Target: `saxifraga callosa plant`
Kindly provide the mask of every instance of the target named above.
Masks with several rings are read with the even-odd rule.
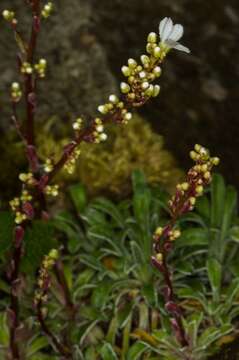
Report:
[[[119,203],[118,206],[109,200],[102,198],[95,199],[87,206],[84,191],[81,185],[75,185],[70,188],[71,197],[80,218],[78,221],[72,214],[64,212],[58,215],[55,220],[56,227],[66,234],[68,251],[77,259],[68,271],[72,280],[80,263],[86,266],[72,282],[72,291],[75,303],[79,303],[82,297],[91,301],[82,301],[79,311],[82,320],[79,340],[85,359],[98,359],[108,349],[114,359],[157,359],[159,355],[164,359],[187,359],[202,360],[220,350],[221,344],[233,340],[237,334],[237,328],[239,281],[236,263],[239,245],[234,246],[232,242],[238,241],[238,220],[236,216],[236,193],[232,187],[228,187],[227,192],[223,181],[219,175],[215,175],[211,183],[210,191],[196,201],[211,178],[210,170],[213,164],[218,164],[218,158],[209,158],[209,153],[203,148],[197,145],[191,156],[197,163],[188,173],[187,181],[178,185],[176,193],[167,207],[167,198],[160,188],[149,188],[142,173],[136,171],[133,175],[133,198]],[[220,237],[225,236],[224,241],[229,245],[224,255],[230,257],[232,261],[227,261],[228,271],[221,275],[219,261],[212,257],[212,241],[208,232],[215,233]],[[157,243],[156,250],[160,239],[163,250],[165,249],[169,264],[163,265],[162,251],[153,260],[156,266],[155,271],[148,266],[152,245],[152,234],[157,224],[161,224],[155,232],[154,239]],[[225,200],[227,210],[224,214],[220,213],[220,220],[217,224],[208,222],[208,214],[214,215],[219,206],[221,210]],[[172,297],[172,289],[177,296],[178,305]],[[220,226],[227,222],[227,231]],[[160,277],[157,272],[158,267],[162,273]],[[175,220],[168,221],[170,214]],[[161,293],[165,296],[165,307]],[[220,254],[219,242],[216,248]],[[165,232],[168,237],[161,238]],[[201,235],[207,230],[207,236]],[[190,212],[195,205],[195,212]],[[82,223],[85,229],[82,233]],[[172,276],[168,277],[168,270]],[[171,318],[169,322],[168,312]]]
[[[15,215],[15,224],[12,255],[6,275],[10,284],[10,304],[7,311],[9,330],[9,346],[7,352],[7,357],[13,359],[22,359],[25,355],[25,348],[19,344],[20,333],[24,326],[24,322],[21,316],[20,300],[24,285],[21,270],[25,242],[30,233],[35,234],[40,232],[40,225],[36,221],[40,219],[48,220],[49,216],[47,210],[47,196],[58,196],[59,185],[52,183],[56,175],[62,169],[72,173],[74,169],[74,165],[80,154],[80,142],[99,143],[106,140],[105,126],[109,121],[118,124],[126,124],[132,118],[131,109],[144,105],[151,97],[155,97],[159,94],[160,86],[151,83],[161,75],[161,64],[170,50],[174,48],[182,51],[189,52],[187,48],[178,43],[183,34],[183,28],[180,24],[173,25],[171,18],[165,18],[160,24],[160,41],[156,33],[149,34],[146,48],[148,55],[141,55],[141,66],[133,59],[128,59],[128,66],[123,66],[122,71],[128,82],[122,82],[120,87],[122,96],[110,95],[109,102],[98,107],[100,116],[86,123],[80,117],[73,123],[74,135],[73,140],[63,149],[62,156],[55,162],[49,158],[42,162],[39,158],[35,144],[34,126],[37,103],[37,82],[45,78],[47,63],[45,59],[35,60],[35,56],[37,41],[43,20],[47,19],[51,14],[53,7],[53,3],[42,4],[42,0],[27,0],[26,5],[32,13],[32,25],[30,38],[28,42],[19,29],[19,22],[13,10],[4,10],[2,14],[4,18],[9,24],[13,32],[19,48],[18,53],[18,67],[22,85],[18,82],[14,82],[11,88],[12,120],[20,137],[25,145],[29,168],[29,172],[19,174],[19,179],[22,183],[22,191],[19,197],[14,198],[10,203],[12,210]],[[75,308],[72,302],[65,277],[57,251],[53,249],[45,256],[39,273],[38,286],[34,300],[35,309],[39,323],[44,334],[48,337],[56,352],[62,358],[73,358],[73,344],[69,343],[67,336],[60,338],[48,327],[43,306],[47,298],[50,282],[49,270],[54,268],[57,280],[62,290],[69,315],[69,323],[71,324],[75,316]],[[167,284],[166,298],[167,302],[167,309],[171,314],[173,318],[172,322],[179,342],[182,346],[188,346],[188,340],[182,322],[180,309],[174,301],[171,282],[166,261],[166,257],[173,232],[166,241],[164,246],[153,258],[153,262],[162,273]],[[22,100],[25,100],[26,114],[25,122],[18,118],[18,108]],[[166,235],[166,229],[162,234]]]
[[[235,259],[232,265],[231,274],[221,277],[216,260],[211,258],[211,240],[209,235],[202,238],[200,226],[208,221],[207,215],[218,209],[218,198],[222,206],[225,200],[222,194],[218,195],[218,181],[225,188],[221,176],[216,175],[212,181],[208,198],[204,196],[196,202],[196,198],[202,195],[204,188],[211,180],[211,168],[218,163],[218,158],[211,158],[207,150],[196,144],[195,150],[191,152],[191,157],[197,162],[189,172],[185,182],[178,185],[176,193],[170,202],[168,210],[164,193],[158,188],[149,189],[141,172],[135,172],[133,176],[134,194],[132,200],[122,201],[118,206],[104,198],[96,199],[87,207],[84,192],[81,185],[75,185],[70,188],[70,193],[80,219],[79,223],[68,213],[59,214],[55,220],[57,228],[66,233],[69,252],[76,255],[81,264],[85,264],[86,268],[73,282],[73,297],[78,304],[81,296],[92,300],[82,303],[80,313],[86,324],[81,324],[80,338],[81,348],[87,358],[97,359],[102,350],[100,344],[104,338],[105,345],[116,358],[129,359],[149,358],[161,355],[163,359],[204,359],[220,349],[220,345],[225,341],[233,340],[236,334],[236,320],[239,309],[237,299],[239,288],[238,275],[234,269]],[[228,186],[228,195],[224,194],[231,210],[224,215],[228,225],[227,242],[237,241],[238,229],[236,215],[235,190]],[[154,239],[157,243],[157,252],[159,239],[170,263],[163,265],[162,251],[153,258],[154,265],[162,271],[161,277],[148,266],[152,247],[151,235],[159,222],[160,226],[155,232]],[[219,237],[223,235],[219,225],[207,224],[212,233],[216,231]],[[175,303],[172,292],[176,293],[180,306]],[[207,214],[201,210],[206,202],[208,210]],[[171,331],[168,315],[169,312],[174,332]],[[189,242],[189,236],[195,236],[196,240]],[[231,254],[231,246],[227,249],[227,254]],[[161,293],[165,295],[165,308]],[[84,231],[82,231],[82,220],[85,225]],[[196,212],[190,213],[194,206]],[[169,214],[173,220],[168,221]],[[237,252],[233,249],[234,258]]]

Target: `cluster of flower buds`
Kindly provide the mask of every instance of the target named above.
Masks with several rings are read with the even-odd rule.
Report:
[[[98,107],[98,111],[103,115],[108,115],[106,114],[112,113],[114,112],[116,108],[121,108],[122,106],[122,104],[120,104],[119,98],[115,95],[114,94],[109,96],[109,102],[103,105],[99,105]]]
[[[64,166],[64,168],[68,173],[69,174],[73,174],[75,169],[76,163],[80,155],[81,151],[79,148],[75,148],[73,152],[71,154]]]
[[[24,189],[22,192],[20,197],[17,197],[10,201],[9,203],[12,210],[15,214],[15,222],[16,224],[20,224],[27,220],[28,219],[32,218],[34,212],[30,202],[32,200],[32,196],[29,192],[28,190]]]
[[[35,307],[36,306],[42,302],[44,303],[46,302],[48,297],[47,295],[50,285],[50,275],[49,273],[55,264],[59,257],[59,253],[57,249],[52,249],[49,253],[49,254],[45,256],[40,269],[39,271],[39,275],[37,283],[38,284],[38,288],[35,293],[34,300]]]
[[[28,202],[26,201],[30,201],[32,200],[32,196],[29,192],[28,190],[23,190],[20,198],[23,203]]]
[[[181,234],[180,230],[176,228],[175,230],[175,228],[170,230],[167,233],[168,238],[170,241],[174,241],[181,236]],[[162,236],[164,232],[164,228],[163,227],[159,227],[155,230],[154,235],[154,240],[156,240],[156,241]]]
[[[72,126],[75,131],[80,131],[82,128],[83,123],[83,119],[81,118],[77,118],[74,122]]]
[[[12,211],[16,212],[20,206],[21,204],[20,198],[16,197],[13,199],[12,199],[9,203],[12,210]]]
[[[43,166],[44,170],[46,173],[50,173],[53,169],[54,168],[54,164],[52,160],[49,158],[47,160],[46,158],[45,164]]]
[[[38,63],[34,65],[35,70],[38,75],[40,78],[44,78],[46,73],[47,61],[44,59],[40,59]]]
[[[113,94],[109,96],[109,102],[103,105],[98,106],[98,110],[102,115],[117,114],[117,121],[119,121],[123,123],[127,123],[132,118],[132,114],[129,112],[125,106],[124,102],[119,100],[119,98],[115,95]]]
[[[142,55],[141,58],[141,64],[138,64],[137,61],[131,58],[128,61],[128,65],[122,67],[122,72],[125,77],[127,77],[127,82],[122,82],[120,86],[122,93],[126,96],[127,102],[131,103],[136,106],[142,104],[149,98],[158,96],[160,89],[160,85],[152,85],[151,83],[161,75],[161,69],[159,65],[161,59],[156,59],[152,56]]]
[[[175,196],[170,200],[169,204],[171,212],[173,216],[178,216],[186,212],[193,210],[194,206],[196,202],[196,198],[202,195],[204,191],[205,186],[209,184],[212,178],[211,171],[214,166],[219,164],[219,158],[215,157],[210,157],[210,154],[208,150],[202,146],[198,144],[196,144],[193,151],[190,152],[190,157],[194,160],[196,164],[190,169],[187,175],[187,181],[181,184],[178,184]]]
[[[45,194],[47,194],[47,195],[55,197],[58,196],[59,192],[59,185],[55,185],[57,184],[53,185],[47,185],[44,189]]]
[[[22,223],[27,220],[27,215],[24,213],[20,211],[17,211],[15,214],[15,223],[18,225]]]
[[[19,180],[26,184],[26,185],[30,185],[30,186],[35,184],[35,180],[33,175],[30,171],[29,173],[20,173],[19,176]]]
[[[155,249],[156,255],[152,257],[153,264],[160,269],[163,262],[164,254],[170,250],[172,241],[176,240],[181,234],[180,230],[175,227],[176,222],[179,217],[185,213],[193,210],[197,198],[203,194],[205,186],[209,184],[212,178],[211,172],[214,165],[219,165],[219,158],[215,157],[211,157],[209,151],[200,145],[196,144],[193,151],[190,152],[190,156],[196,163],[188,172],[186,181],[177,185],[175,194],[169,202],[169,207],[172,219],[165,227],[158,227],[154,234]]]
[[[12,83],[11,88],[11,97],[12,101],[17,103],[18,102],[19,102],[22,96],[22,92],[20,86],[21,85],[17,82],[13,82],[15,83]]]
[[[23,62],[21,68],[21,72],[22,74],[31,75],[33,71],[32,65],[31,64],[27,62]]]
[[[45,19],[49,17],[51,15],[53,8],[53,3],[51,2],[47,2],[49,3],[45,4],[43,8],[41,13],[42,15]]]
[[[94,143],[99,143],[107,140],[107,135],[108,134],[104,133],[104,126],[102,120],[99,118],[95,118],[93,126],[95,126],[94,127],[93,135]]]
[[[15,17],[15,12],[8,10],[3,10],[2,15],[4,19],[14,25],[18,24],[17,23],[17,21]]]

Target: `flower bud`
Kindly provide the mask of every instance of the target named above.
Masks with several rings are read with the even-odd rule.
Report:
[[[189,201],[192,206],[194,206],[196,202],[196,198],[195,197],[191,197],[190,196]]]
[[[130,58],[129,60],[128,58],[128,65],[130,69],[135,69],[137,67],[137,63],[134,59]]]
[[[59,256],[59,253],[57,249],[52,249],[49,254],[49,257],[52,259],[57,260]]]
[[[212,164],[216,166],[220,163],[220,159],[217,157],[215,157],[210,160],[212,160]]]
[[[48,18],[51,14],[53,9],[53,4],[52,2],[48,2],[43,8],[42,12],[41,13],[44,18]]]
[[[143,65],[148,65],[150,62],[150,58],[146,55],[142,55],[141,57],[141,61]]]
[[[162,253],[158,253],[157,255],[156,253],[156,259],[160,264],[163,260],[163,254]]]
[[[160,90],[160,86],[159,85],[155,85],[153,91],[152,95],[153,97],[157,97],[159,94]]]
[[[145,95],[151,97],[153,94],[154,90],[154,86],[152,85],[150,85],[148,89],[145,91]]]
[[[99,106],[98,107],[98,111],[104,115],[108,113],[108,110],[106,105],[101,105]]]
[[[16,14],[12,11],[7,10],[3,10],[2,15],[5,20],[10,22],[14,19],[15,15]]]
[[[130,87],[127,83],[123,82],[120,84],[121,93],[122,92],[123,94],[127,94],[130,90]]]
[[[124,118],[127,122],[128,121],[132,119],[132,113],[129,112],[125,114]]]
[[[122,72],[124,76],[129,77],[131,75],[131,71],[129,67],[125,66],[124,65],[121,69]]]
[[[114,104],[117,104],[119,101],[118,97],[115,95],[113,94],[109,96],[109,101]]]
[[[203,186],[202,185],[198,185],[195,190],[196,190],[197,195],[202,195],[203,191]]]
[[[157,41],[157,34],[154,32],[150,32],[152,33],[149,33],[147,40],[149,43],[156,43]]]
[[[153,74],[157,77],[159,77],[161,75],[162,71],[160,67],[158,66],[156,66],[153,71]]]
[[[153,53],[155,57],[156,58],[160,58],[161,54],[161,50],[160,47],[156,47],[153,52]]]
[[[143,82],[141,86],[143,90],[144,90],[148,89],[149,85],[150,84],[146,81],[144,82]]]
[[[107,139],[107,134],[103,133],[101,134],[100,135],[100,140],[102,141],[106,141]]]
[[[102,133],[104,130],[104,126],[102,125],[97,125],[96,127],[96,131],[100,133]]]
[[[157,227],[155,231],[155,235],[157,236],[161,236],[163,232],[163,228],[161,227]]]

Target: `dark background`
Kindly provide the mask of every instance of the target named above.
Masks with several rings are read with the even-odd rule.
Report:
[[[185,168],[189,165],[188,154],[194,143],[200,143],[210,148],[212,153],[221,157],[220,170],[229,182],[239,187],[239,169],[237,165],[239,145],[238,107],[239,97],[239,0],[153,0],[55,0],[55,13],[43,27],[39,44],[38,55],[47,58],[49,65],[47,81],[41,84],[41,103],[38,113],[38,121],[45,121],[52,115],[58,114],[66,124],[72,116],[95,114],[96,106],[105,101],[111,92],[117,92],[119,82],[122,78],[120,69],[129,57],[137,57],[144,53],[147,34],[151,31],[158,31],[158,23],[164,16],[170,16],[176,22],[182,23],[185,28],[185,35],[182,41],[193,53],[189,55],[175,51],[170,54],[164,64],[160,84],[162,89],[160,97],[152,101],[141,110],[144,118],[152,124],[155,130],[165,137],[166,146],[172,151],[181,167]],[[12,34],[5,22],[1,19],[0,26],[0,124],[2,140],[9,128],[9,110],[7,100],[7,90],[12,81],[18,80],[15,74],[15,48]],[[0,9],[14,9],[23,21],[19,25],[23,33],[28,23],[28,11],[23,2],[18,0],[1,0]]]

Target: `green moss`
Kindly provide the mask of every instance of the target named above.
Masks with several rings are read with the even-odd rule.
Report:
[[[86,187],[89,194],[93,196],[106,194],[115,197],[121,198],[127,196],[131,191],[131,174],[136,169],[140,169],[145,173],[147,180],[150,184],[161,183],[169,191],[174,187],[181,177],[182,173],[176,166],[174,158],[164,147],[163,137],[153,132],[149,124],[145,122],[142,118],[135,116],[131,122],[126,126],[115,127],[115,125],[109,126],[107,130],[109,137],[107,142],[99,144],[89,144],[85,143],[81,145],[81,154],[74,174],[70,176],[63,171],[59,178],[69,183],[81,181]],[[66,138],[57,142],[50,129],[46,128],[47,133],[41,132],[38,136],[41,157],[47,157],[55,153],[55,160],[59,157],[61,152],[62,146],[67,142]]]

